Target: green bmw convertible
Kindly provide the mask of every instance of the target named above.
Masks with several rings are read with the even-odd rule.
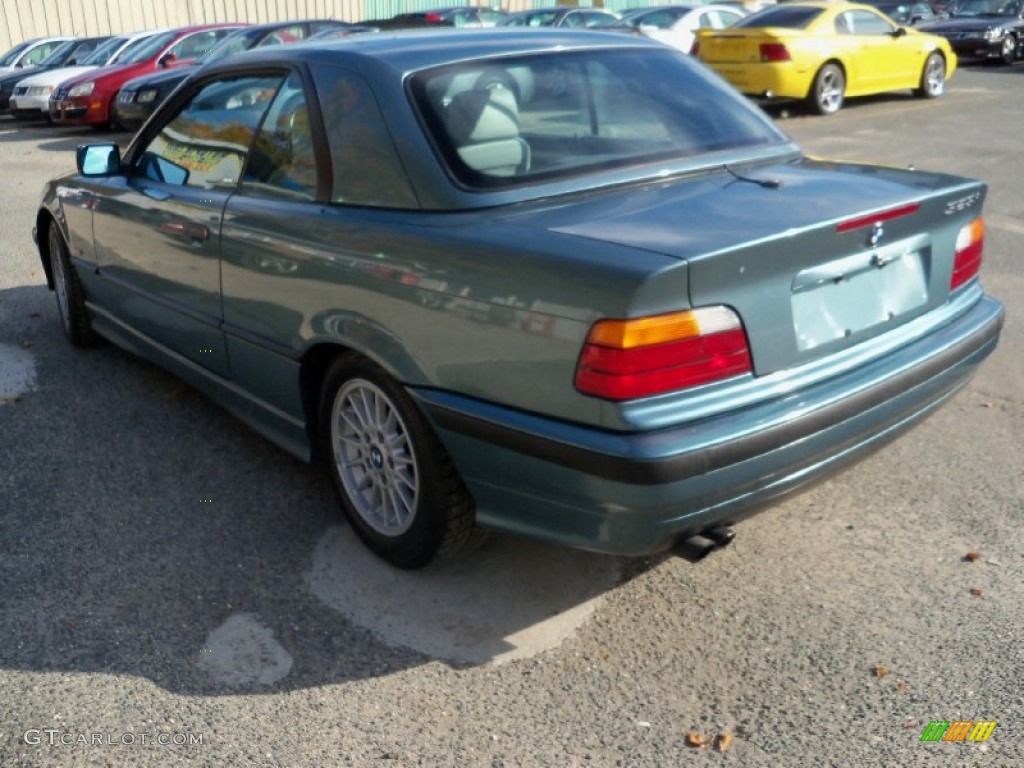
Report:
[[[168,368],[294,456],[327,465],[352,528],[374,552],[396,566],[413,569],[472,545],[487,528],[607,553],[638,555],[674,548],[697,557],[731,540],[733,524],[782,496],[858,459],[921,420],[957,392],[998,342],[1004,309],[981,288],[984,184],[947,175],[810,159],[764,115],[696,61],[656,43],[609,33],[504,30],[383,34],[244,53],[199,71],[160,108],[122,153],[114,143],[80,147],[77,171],[47,184],[34,226],[39,252],[68,339],[83,346],[101,337]]]

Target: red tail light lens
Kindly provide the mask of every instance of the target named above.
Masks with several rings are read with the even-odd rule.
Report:
[[[965,283],[978,274],[982,259],[984,239],[984,220],[980,217],[960,229],[956,242],[953,270],[949,289],[954,290]]]
[[[695,39],[691,47],[690,54],[691,56],[695,57],[699,56],[700,44],[699,40]]]
[[[436,13],[428,13],[424,15],[425,21],[432,23],[438,23],[443,21],[442,16]]]
[[[920,203],[911,203],[865,216],[857,217],[840,222],[836,228],[838,232],[845,232],[867,227],[916,213],[920,208]]]
[[[730,308],[718,306],[629,320],[601,320],[593,326],[583,350],[576,372],[576,387],[585,394],[616,401],[645,397],[695,386],[752,371],[747,339],[739,317]]]
[[[785,45],[781,43],[762,43],[760,46],[760,57],[762,62],[789,61],[791,57],[789,52]]]

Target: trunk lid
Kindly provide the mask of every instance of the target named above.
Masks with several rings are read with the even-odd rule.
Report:
[[[746,64],[762,62],[762,44],[781,44],[785,42],[792,44],[795,39],[806,35],[802,30],[763,28],[745,28],[700,35],[698,39],[700,50],[699,58],[705,64]]]
[[[985,188],[981,183],[951,176],[869,166],[802,160],[794,163],[741,168],[735,172],[747,181],[721,170],[696,178],[645,186],[625,200],[621,193],[547,211],[538,222],[555,232],[663,253],[686,262],[690,296],[680,298],[680,306],[727,305],[736,310],[745,324],[756,375],[770,374],[853,345],[906,323],[947,300],[957,233],[964,224],[980,214]],[[767,188],[748,179],[766,181],[779,186]]]

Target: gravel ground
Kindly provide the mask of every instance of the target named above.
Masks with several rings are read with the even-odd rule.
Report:
[[[1010,310],[1001,346],[968,388],[916,430],[844,474],[741,524],[734,544],[697,565],[669,557],[630,561],[572,553],[498,536],[466,562],[435,568],[421,582],[393,578],[353,548],[325,480],[262,440],[178,380],[109,346],[81,354],[65,343],[28,234],[41,182],[74,162],[69,150],[94,135],[0,122],[0,362],[20,396],[0,412],[0,766],[867,766],[1024,765],[1024,540],[1020,523],[1024,505],[1024,341],[1017,311],[1024,291],[1018,244],[1024,228],[1018,101],[1024,66],[959,71],[946,97],[929,103],[898,96],[855,103],[833,118],[778,117],[810,153],[965,173],[990,182],[985,282]],[[997,720],[998,726],[985,744],[919,742],[930,720]],[[518,634],[540,628],[538,646],[506,657]],[[728,734],[720,748],[687,744]],[[570,621],[550,630],[544,611]]]

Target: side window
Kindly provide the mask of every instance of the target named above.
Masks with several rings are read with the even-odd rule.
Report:
[[[297,42],[305,38],[306,34],[305,28],[301,25],[295,25],[285,28],[276,30],[258,43],[257,47],[273,46]]]
[[[301,78],[293,73],[283,84],[271,106],[257,136],[241,188],[247,194],[313,200],[317,195],[318,175],[309,110]]]
[[[190,59],[195,58],[212,49],[219,40],[234,30],[225,28],[225,29],[208,30],[190,35],[179,41],[168,50],[179,59]]]
[[[333,173],[332,202],[365,206],[395,208],[418,208],[418,202],[398,156],[382,113],[371,89],[360,77],[340,68],[326,64],[317,64],[312,69],[326,129]]]
[[[837,16],[834,23],[836,33],[840,35],[853,35],[853,25],[852,14],[849,12],[845,12],[838,15]]]
[[[150,141],[136,162],[135,173],[154,181],[203,189],[234,188],[238,181],[256,129],[280,83],[281,77],[243,77],[216,81],[203,86],[181,110]]]
[[[35,48],[31,51],[22,59],[21,63],[24,67],[37,65],[58,47],[63,41],[43,44]]]
[[[729,27],[741,19],[744,15],[723,9],[721,9],[715,12],[716,22],[714,26],[717,29],[721,29]]]
[[[859,36],[873,36],[888,35],[893,32],[894,27],[888,20],[877,14],[866,11],[854,10],[846,14],[852,23],[852,33]]]
[[[713,12],[702,12],[699,17],[699,27],[702,29],[708,29],[715,28]]]

